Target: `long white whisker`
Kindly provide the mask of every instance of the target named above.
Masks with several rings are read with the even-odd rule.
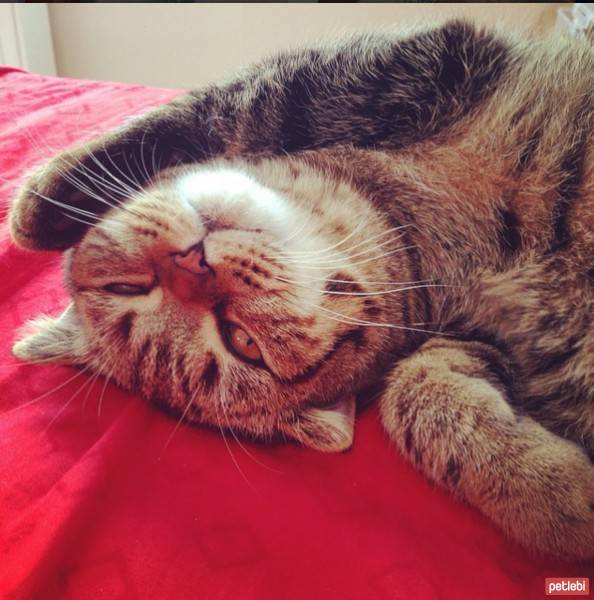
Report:
[[[354,324],[369,327],[382,327],[401,330],[415,331],[415,332],[435,334],[446,336],[450,334],[439,332],[440,331],[429,330],[388,323],[380,323],[363,320],[345,315],[315,304],[301,298],[298,300],[324,312],[334,315],[334,320],[348,324]]]
[[[57,386],[39,396],[1,414],[4,416],[8,415],[21,409],[36,403],[50,395],[58,391],[88,371],[91,368],[88,366],[81,369],[83,370],[78,371],[71,377]]]
[[[47,425],[44,429],[42,433],[45,434],[49,430],[52,425],[60,416],[74,400],[84,389],[88,384],[89,386],[94,379],[90,378],[81,385],[81,386],[69,399],[60,409],[54,416]]]
[[[157,165],[155,159],[156,159],[156,155],[157,145],[158,141],[156,139],[155,141],[152,148],[151,157],[151,164],[153,169],[153,173],[157,175],[158,171]],[[160,166],[160,161],[159,164]]]
[[[129,186],[123,181],[114,175],[114,173],[105,166],[101,161],[97,159],[96,155],[91,151],[88,155],[95,164],[108,176],[116,183],[113,184],[103,178],[98,178],[95,173],[79,161],[81,167],[91,174],[86,176],[97,184],[102,186],[106,189],[110,190],[114,193],[119,196],[133,195],[137,193],[137,190]],[[117,202],[116,206],[122,205],[122,202],[113,200]],[[117,167],[108,155],[108,158],[116,168]]]
[[[393,243],[401,238],[403,234],[395,238],[387,240],[375,246],[363,250],[354,254],[350,254],[352,248],[333,254],[328,256],[302,259],[285,259],[284,262],[290,264],[300,264],[305,263],[309,265],[314,264],[322,264],[320,265],[328,264],[327,261],[336,257],[340,260],[351,260],[360,256],[366,255],[370,253],[378,250],[385,246]]]
[[[109,374],[110,375],[105,376],[104,375],[105,379],[102,389],[101,394],[100,394],[97,406],[97,418],[99,418],[100,417],[103,399],[105,393],[109,382],[114,370],[112,369]]]
[[[78,218],[68,214],[62,211],[60,211],[64,216],[70,219],[86,225],[90,227],[94,227],[98,225],[97,222],[90,222],[83,219]]]
[[[190,398],[183,411],[175,426],[168,437],[159,455],[158,460],[160,460],[163,454],[168,447],[172,440],[176,432],[177,432],[183,421],[186,417],[197,395],[197,390]]]
[[[282,472],[269,466],[260,461],[251,454],[243,444],[238,437],[232,427],[225,407],[225,402],[220,403],[227,426],[229,430],[233,436],[236,442],[243,451],[252,461],[266,469],[273,472],[280,473]]]
[[[272,256],[269,258],[283,258],[288,257],[309,256],[316,255],[327,252],[341,245],[353,236],[367,222],[361,221],[357,225],[353,230],[338,242],[331,246],[324,249],[313,250],[311,251],[293,251],[281,252],[276,256]],[[309,223],[312,218],[313,213],[310,213],[309,217],[305,222]],[[288,240],[284,240],[279,244],[283,245]]]
[[[433,284],[413,285],[405,287],[386,290],[382,290],[373,292],[352,292],[330,291],[312,288],[299,282],[279,277],[273,277],[276,279],[283,282],[288,283],[311,290],[312,291],[318,292],[331,295],[352,296],[377,296],[402,292],[410,290],[435,287],[458,287],[446,284]]]
[[[100,179],[80,161],[74,164],[61,157],[61,160],[69,165],[70,171],[63,169],[57,169],[62,178],[69,183],[76,189],[82,192],[86,195],[96,200],[113,208],[118,207],[118,204],[113,204],[91,189],[87,184],[76,177],[75,173],[79,173],[84,177],[86,176],[88,180],[95,183],[95,185],[100,186],[109,191],[110,187],[115,193],[119,193],[120,191],[101,179]],[[88,154],[94,159],[92,152]],[[81,168],[88,172],[82,173]]]
[[[95,214],[89,211],[75,207],[49,197],[41,193],[31,189],[27,188],[27,193],[32,193],[44,200],[61,208],[68,211],[85,216],[89,218],[96,219],[100,219]]]
[[[365,264],[372,261],[380,260],[388,256],[417,247],[414,245],[410,245],[395,249],[380,255],[365,259],[366,260],[352,262],[351,263],[347,256],[342,263],[326,264],[319,265],[301,264],[297,265],[299,269],[316,270],[333,270],[341,268],[350,267]]]
[[[292,258],[296,263],[300,258],[309,261],[307,262],[325,260],[337,256],[341,257],[355,249],[394,232],[410,227],[409,225],[404,225],[392,228],[375,235],[350,247],[326,256],[314,257],[318,254],[323,254],[328,251],[335,249],[350,238],[364,223],[360,222],[352,231],[349,235],[344,238],[339,242],[324,250],[308,253],[304,251],[300,253],[296,252],[292,253],[283,253],[275,258],[285,258],[289,262]],[[382,244],[375,246],[371,249],[380,247],[394,240],[400,239],[404,234],[400,235]]]
[[[142,167],[144,171],[144,175],[146,176],[146,182],[149,182],[151,179],[151,175],[149,174],[147,166],[144,155],[144,149],[146,137],[148,131],[146,128],[142,136],[140,144],[140,151],[141,161]]]
[[[215,399],[215,408],[217,415],[217,421],[218,427],[228,452],[235,466],[240,474],[244,480],[250,487],[250,488],[255,489],[244,473],[231,449],[222,426],[219,413],[219,406],[221,403],[221,401],[217,402]]]
[[[84,183],[74,176],[73,172],[77,171],[84,175],[79,169],[82,168],[89,172],[89,170],[79,159],[76,163],[69,162],[63,154],[58,154],[58,158],[66,165],[70,168],[70,172],[60,167],[58,171],[63,178],[70,183],[73,187],[94,198],[111,206],[115,207],[103,199],[92,192]],[[87,175],[88,179],[104,187],[107,186],[107,182]],[[51,153],[55,154],[56,150],[50,147],[45,140],[40,140]],[[97,161],[92,151],[88,154],[102,169],[106,170],[104,166]],[[110,188],[117,193],[122,193],[118,188]],[[34,142],[29,134],[29,138]],[[91,175],[95,174],[90,171]]]
[[[128,161],[128,157],[125,151],[123,151],[122,154],[123,159],[126,166],[130,174],[128,178],[132,180],[139,191],[142,191],[143,187],[143,186],[134,175],[133,176],[134,172],[130,167],[130,165]]]
[[[391,281],[387,280],[381,281],[357,280],[355,283],[362,285],[388,285],[393,286],[412,285],[429,283],[433,283],[434,280],[399,281]],[[323,277],[308,277],[307,279],[297,283],[311,283],[323,281],[325,282],[352,284],[353,280],[336,279]],[[293,282],[292,280],[288,280],[289,282]]]
[[[56,206],[70,212],[92,219],[94,221],[88,221],[84,219],[76,217],[66,212],[60,211],[66,217],[91,227],[100,227],[108,231],[110,230],[101,223],[101,217],[98,216],[91,212],[62,202],[54,199],[34,190],[28,189],[27,191]]]
[[[83,400],[82,407],[83,405],[83,410],[86,409],[86,406],[91,392],[95,384],[98,380],[101,375],[102,374],[98,371],[93,375],[92,376],[92,380],[93,382],[89,388]]]
[[[118,196],[125,197],[128,192],[112,184],[103,177],[100,177],[82,163],[72,168],[80,173],[96,186],[102,188],[103,193],[108,195],[105,197],[95,193],[92,189],[85,185],[84,190],[81,183],[78,187],[83,193],[112,208],[121,208],[136,215],[136,213],[127,207]],[[105,167],[97,160],[91,151],[89,155],[91,159],[99,165],[105,171]],[[84,169],[86,173],[81,173],[80,168]],[[67,178],[65,173],[63,178]],[[110,195],[114,193],[115,197]]]
[[[114,161],[109,153],[106,149],[105,145],[107,141],[104,141],[103,148],[104,153],[106,157],[119,174],[127,180],[133,187],[127,184],[122,180],[115,176],[111,170],[107,168],[107,172],[111,175],[113,179],[120,183],[123,187],[123,189],[127,189],[131,195],[135,194],[139,191],[142,191],[142,186],[130,176],[121,170],[117,164]],[[125,151],[121,153],[127,166],[129,170],[130,168],[125,155]]]

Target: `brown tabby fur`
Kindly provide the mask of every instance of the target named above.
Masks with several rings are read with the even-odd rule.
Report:
[[[74,304],[60,319],[37,322],[38,332],[16,344],[15,353],[25,359],[84,363],[190,420],[226,426],[263,439],[280,433],[322,450],[344,449],[352,442],[352,396],[384,377],[384,389],[379,399],[383,423],[394,442],[427,476],[490,516],[509,536],[535,551],[581,558],[594,557],[594,465],[594,379],[594,162],[592,154],[594,58],[589,48],[576,42],[522,42],[489,34],[456,22],[406,38],[384,34],[354,38],[337,46],[277,56],[230,84],[194,93],[80,149],[67,152],[33,175],[15,202],[11,223],[15,241],[27,248],[68,248],[67,277]],[[215,223],[207,235],[186,213],[175,187],[184,176],[223,168],[245,174],[279,196],[296,220],[278,227],[263,207],[259,190],[232,201],[223,193],[196,203],[200,217]],[[207,236],[206,257],[215,266],[216,278],[200,284],[172,269],[168,256],[196,244],[196,230]],[[262,347],[267,369],[232,358],[219,330],[227,318],[246,326]],[[154,269],[160,284],[139,300],[111,297],[103,288],[113,280],[151,285]],[[112,173],[112,187],[124,172],[144,186],[113,208],[100,199],[120,200],[116,189],[106,190],[105,173]],[[158,147],[163,164],[188,163],[159,172],[144,150]],[[406,286],[402,282],[428,282],[433,286]],[[201,166],[192,163],[221,155]]]

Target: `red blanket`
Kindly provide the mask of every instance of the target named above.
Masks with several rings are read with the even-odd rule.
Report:
[[[134,86],[43,77],[8,68],[0,71],[0,385],[0,598],[71,599],[308,599],[523,599],[544,597],[544,576],[594,575],[594,565],[568,565],[529,558],[521,549],[506,542],[484,517],[430,485],[389,445],[373,407],[359,417],[353,450],[343,454],[323,455],[294,445],[260,447],[199,428],[176,427],[173,420],[109,384],[68,367],[21,365],[9,354],[16,327],[43,310],[55,314],[66,302],[58,253],[23,253],[9,243],[5,221],[8,203],[24,171],[62,148],[121,123],[124,119],[168,100],[179,92]]]

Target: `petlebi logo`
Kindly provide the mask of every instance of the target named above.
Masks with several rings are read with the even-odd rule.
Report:
[[[548,595],[571,596],[589,596],[589,578],[583,577],[574,577],[570,578],[545,578],[545,594]]]

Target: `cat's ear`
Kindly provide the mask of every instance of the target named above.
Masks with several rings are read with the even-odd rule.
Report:
[[[80,324],[72,302],[61,315],[56,318],[41,316],[29,322],[25,327],[20,338],[14,345],[12,349],[13,355],[24,361],[37,363],[46,362],[66,364],[73,364],[81,361],[82,333]]]
[[[292,424],[287,432],[290,436],[304,445],[323,452],[338,452],[346,450],[351,447],[354,437],[354,429],[356,402],[355,396],[349,396],[330,406],[321,408],[306,408]]]

